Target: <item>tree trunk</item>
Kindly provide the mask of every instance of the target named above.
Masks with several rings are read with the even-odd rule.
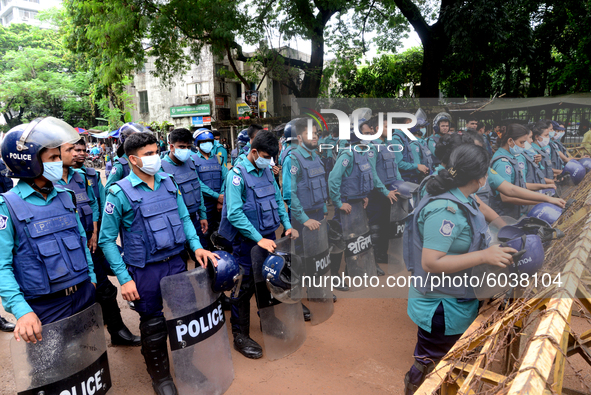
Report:
[[[420,96],[426,98],[426,97],[435,98],[439,98],[439,89],[440,75],[443,62],[443,58],[449,46],[449,39],[445,36],[439,36],[431,35],[428,37],[420,37],[423,44],[424,54],[421,76]]]
[[[298,97],[303,98],[318,98],[322,77],[324,58],[324,45],[323,28],[321,33],[312,38],[311,43],[312,51],[309,66],[306,71]]]

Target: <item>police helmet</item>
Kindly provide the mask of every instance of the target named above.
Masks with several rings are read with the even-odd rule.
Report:
[[[233,252],[232,246],[230,241],[229,241],[219,234],[217,230],[211,233],[210,240],[215,249],[225,251],[229,253]]]
[[[119,144],[117,150],[117,154],[120,158],[124,153],[124,143],[127,138],[133,134],[138,133],[151,133],[152,131],[148,128],[138,123],[129,122],[122,125],[118,130],[119,138]]]
[[[524,233],[521,235],[505,242],[501,243],[501,247],[511,247],[518,251],[517,253],[513,254],[513,268],[517,270],[520,273],[526,273],[532,275],[536,273],[544,264],[544,250],[541,238],[537,235],[526,234]]]
[[[534,217],[523,217],[515,226],[520,229],[527,234],[537,234],[541,238],[543,242],[564,237],[565,235],[562,231],[556,228],[552,228],[551,224],[542,219]]]
[[[331,253],[339,253],[344,251],[346,245],[343,237],[341,224],[335,220],[327,220],[328,230],[328,235],[329,243],[331,247]]]
[[[527,215],[529,217],[534,217],[543,220],[549,224],[552,224],[556,222],[562,213],[564,211],[560,207],[551,203],[544,202],[536,205],[531,209]]]
[[[247,129],[243,129],[238,135],[237,140],[238,138],[238,142],[241,142],[245,144],[249,142],[250,140],[250,138],[248,136]]]
[[[295,128],[295,123],[299,118],[292,120],[286,124],[283,130],[283,136],[285,139],[285,141],[290,141],[294,139],[297,139],[297,134]]]
[[[275,299],[285,303],[291,304],[299,302],[300,298],[299,292],[301,287],[300,276],[297,275],[292,264],[292,259],[296,262],[298,258],[296,255],[283,252],[276,252],[270,254],[265,260],[262,266],[262,272],[266,282],[267,287]]]
[[[427,117],[427,116],[423,109],[419,108],[415,114],[416,119],[417,117],[417,122],[416,126],[420,127],[424,127],[428,124]]]
[[[12,178],[18,178],[31,179],[39,177],[44,171],[43,164],[40,157],[41,150],[45,148],[56,148],[65,143],[74,143],[81,138],[74,128],[62,120],[52,117],[38,118],[29,123],[19,125],[11,129],[5,136],[1,144],[1,150],[2,158],[9,170],[6,175]]]
[[[212,280],[212,288],[213,292],[217,293],[231,290],[241,278],[242,274],[238,264],[232,255],[225,251],[219,251],[212,251],[219,256],[217,263],[217,267],[211,262],[208,263],[207,267]]]
[[[392,183],[392,184],[400,194],[403,198],[409,199],[418,191],[419,185],[411,182],[407,182],[403,180],[397,180]]]
[[[199,145],[202,142],[210,141],[211,143],[214,139],[214,135],[213,134],[209,129],[205,128],[199,128],[194,132],[193,137],[195,141],[195,145]]]
[[[583,179],[586,173],[586,168],[576,160],[572,159],[566,163],[563,170],[563,174],[569,174],[574,185],[578,185]]]
[[[452,119],[450,114],[446,112],[439,112],[435,117],[433,121],[433,129],[436,133],[440,133],[439,124],[442,121],[448,121],[451,125],[451,119]]]
[[[581,158],[576,160],[586,169],[586,173],[587,172],[591,171],[591,158]]]

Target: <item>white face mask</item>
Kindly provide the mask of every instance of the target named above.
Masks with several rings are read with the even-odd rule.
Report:
[[[149,175],[154,175],[160,170],[161,166],[161,160],[158,154],[153,155],[140,158],[136,156],[136,158],[141,159],[143,166],[139,168],[143,172]]]
[[[550,137],[545,137],[540,141],[538,141],[538,143],[540,146],[541,147],[545,147],[549,144],[550,140]]]

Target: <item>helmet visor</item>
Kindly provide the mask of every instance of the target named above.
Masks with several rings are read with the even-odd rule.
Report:
[[[24,139],[24,144],[29,143],[35,143],[40,145],[45,148],[56,148],[66,143],[73,143],[77,141],[81,138],[74,128],[62,120],[52,117],[48,117],[39,120],[35,120],[27,126],[27,128],[22,136]]]

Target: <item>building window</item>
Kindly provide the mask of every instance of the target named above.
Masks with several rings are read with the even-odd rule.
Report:
[[[241,98],[242,96],[242,85],[241,83],[237,83],[236,86],[237,90],[236,88],[237,95],[236,93],[236,98]]]
[[[32,19],[36,17],[37,13],[36,11],[32,11],[20,9],[20,11],[19,9],[21,19],[27,18]]]
[[[148,95],[147,91],[140,91],[139,94],[139,110],[141,114],[149,114]]]
[[[11,11],[5,18],[5,22],[6,24],[10,23],[13,19],[13,12]]]
[[[227,73],[229,70],[227,66],[222,64],[216,64],[215,67],[215,73],[217,77],[224,77],[228,74]]]
[[[199,83],[189,84],[187,85],[188,89],[188,96],[202,95],[206,95],[209,94],[209,83],[207,82],[197,82]]]

